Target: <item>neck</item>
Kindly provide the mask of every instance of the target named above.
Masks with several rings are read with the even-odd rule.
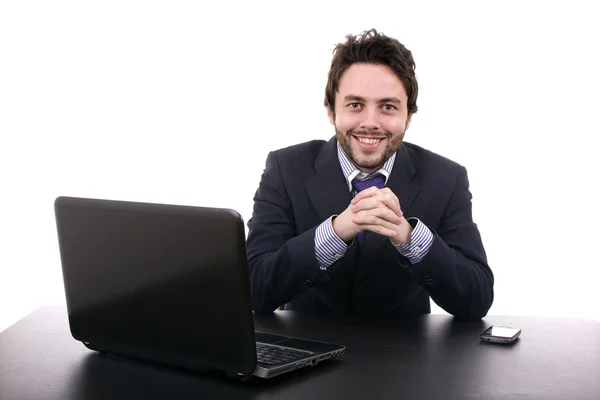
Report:
[[[348,155],[342,146],[340,146],[340,148],[342,152],[346,157],[346,158],[355,168],[364,173],[369,174],[373,173],[373,172],[377,171],[383,167],[384,163],[381,164],[374,168],[366,168],[356,165],[354,161]]]
[[[354,163],[352,164],[360,171],[367,174],[370,174],[379,170],[383,165],[383,164],[378,166],[378,167],[368,169],[354,165]]]

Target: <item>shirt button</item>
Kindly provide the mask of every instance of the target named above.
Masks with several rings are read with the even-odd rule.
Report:
[[[338,260],[342,257],[342,255],[338,253],[337,252],[334,256],[335,259]]]
[[[418,247],[415,247],[414,251],[415,253],[419,253],[421,251],[421,247],[420,246],[416,246]]]

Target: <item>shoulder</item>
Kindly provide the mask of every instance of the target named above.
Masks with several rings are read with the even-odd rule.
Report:
[[[331,143],[323,140],[312,140],[306,142],[274,150],[269,153],[269,158],[276,162],[282,168],[299,168],[308,167],[312,168],[316,160],[323,151],[326,146]]]
[[[316,157],[327,143],[327,141],[323,140],[313,140],[305,142],[282,148],[272,151],[273,154],[279,158],[298,157],[308,158],[312,158]]]
[[[444,180],[452,181],[456,181],[459,175],[465,172],[465,167],[457,162],[446,157],[409,142],[404,142],[408,153],[415,168],[418,173],[429,176],[435,176]]]

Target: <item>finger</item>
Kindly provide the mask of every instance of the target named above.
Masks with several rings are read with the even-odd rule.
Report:
[[[389,226],[398,225],[402,222],[402,218],[397,216],[392,210],[386,207],[382,207],[374,209],[367,210],[356,213],[353,215],[352,222],[359,225],[382,225]]]
[[[396,230],[387,228],[380,225],[362,225],[361,227],[363,231],[370,231],[384,236],[389,238],[390,239],[394,239],[396,236]]]
[[[355,204],[351,206],[351,212],[356,213],[361,211],[375,209],[379,207],[384,207],[389,209],[393,212],[399,217],[403,217],[403,213],[400,208],[396,198],[391,196],[377,194],[377,195],[367,198],[361,200]]]
[[[380,201],[375,197],[369,197],[363,199],[359,201],[355,204],[351,206],[351,211],[355,213],[366,210],[374,209],[378,207],[384,207],[383,203]]]
[[[376,188],[378,187],[373,186],[360,192],[351,200],[351,204],[355,204],[362,199],[370,197],[376,194],[380,189]]]
[[[385,201],[385,204],[392,209],[400,216],[402,216],[398,213],[401,213],[401,208],[400,203],[398,198],[393,191],[387,187],[386,187],[381,190],[380,191],[380,195],[387,199],[387,201]]]
[[[403,213],[400,207],[400,206],[399,202],[395,196],[384,195],[379,200],[395,213],[398,217],[402,217]]]

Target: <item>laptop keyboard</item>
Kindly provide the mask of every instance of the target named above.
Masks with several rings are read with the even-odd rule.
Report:
[[[257,343],[256,346],[258,363],[269,367],[289,363],[310,356],[312,353],[305,351],[290,348],[286,348],[262,343]]]

